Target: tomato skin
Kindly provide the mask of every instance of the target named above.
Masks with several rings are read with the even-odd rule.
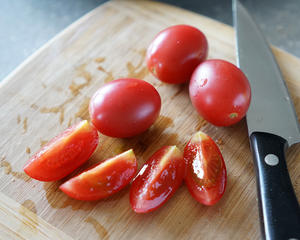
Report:
[[[209,122],[217,126],[228,126],[239,122],[246,114],[250,104],[251,96],[251,89],[247,78],[241,70],[234,65],[226,61],[217,59],[211,59],[203,62],[196,68],[191,78],[189,87],[190,97],[193,105],[202,117]]]
[[[54,138],[43,147],[34,155],[30,158],[24,167],[24,172],[31,177],[37,180],[44,181],[55,181],[61,179],[69,174],[88,160],[96,148],[99,142],[97,130],[85,120],[72,126],[59,135]]]
[[[157,118],[159,114],[161,106],[161,99],[159,94],[155,88],[150,84],[142,80],[129,78],[125,78],[123,79],[118,79],[106,84],[97,91],[90,100],[89,110],[92,122],[97,129],[103,134],[112,137],[126,138],[134,136],[143,132],[151,126]]]
[[[189,81],[194,70],[200,62],[206,59],[208,52],[208,43],[204,34],[196,28],[188,25],[176,25],[167,28],[159,33],[150,44],[147,51],[147,65],[149,70],[155,77],[164,82],[176,84]]]
[[[199,131],[192,138],[185,147],[184,152],[184,158],[186,166],[185,179],[184,179],[189,191],[194,198],[199,202],[203,204],[208,206],[216,204],[220,200],[224,193],[226,188],[227,179],[227,175],[225,163],[221,153],[218,147],[212,139],[207,135]]]
[[[130,191],[130,201],[132,209],[137,213],[145,213],[153,211],[163,205],[175,192],[181,184],[184,176],[184,165],[183,156],[179,149],[175,146],[165,146],[153,154],[142,168],[132,183]]]
[[[209,122],[217,126],[228,126],[236,123],[242,119],[245,116],[250,104],[251,96],[251,89],[248,80],[242,71],[234,65],[226,61],[217,59],[211,59],[203,62],[196,68],[191,78],[189,86],[190,99],[191,99],[193,105],[202,117]]]
[[[106,160],[92,167],[78,175],[72,178],[60,186],[60,189],[65,193],[72,198],[79,200],[90,201],[99,200],[110,196],[124,188],[133,178],[137,170],[137,162],[133,150],[129,150],[112,158]]]

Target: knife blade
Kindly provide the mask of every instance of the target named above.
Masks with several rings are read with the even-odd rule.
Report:
[[[246,117],[250,142],[257,178],[257,191],[260,214],[262,238],[267,239],[296,239],[300,240],[300,208],[291,183],[286,164],[285,157],[285,151],[288,146],[300,142],[300,130],[297,116],[291,98],[289,94],[284,80],[270,48],[261,31],[253,19],[241,3],[237,0],[233,0],[233,20],[236,34],[237,58],[238,65],[246,75],[250,83],[252,94],[251,102]]]

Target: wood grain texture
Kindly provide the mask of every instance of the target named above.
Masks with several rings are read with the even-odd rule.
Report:
[[[178,24],[189,24],[199,28],[206,34],[209,42],[209,58],[221,58],[235,63],[234,40],[233,29],[223,24],[184,10],[154,2],[136,1],[111,1],[94,10],[72,25],[37,52],[8,77],[0,86],[0,188],[1,196],[0,207],[7,213],[0,212],[0,224],[13,232],[16,239],[18,231],[15,227],[18,221],[17,205],[8,203],[9,198],[31,210],[30,217],[37,216],[33,221],[40,226],[49,226],[50,233],[59,229],[74,239],[240,239],[259,239],[259,228],[255,181],[245,120],[232,127],[217,128],[204,121],[194,110],[189,100],[187,86],[176,86],[160,83],[147,71],[145,63],[145,52],[154,35],[167,26]],[[134,77],[144,79],[154,85],[161,95],[163,104],[160,117],[148,131],[132,139],[114,139],[101,135],[99,147],[88,163],[80,169],[130,148],[134,148],[140,167],[154,151],[164,145],[175,144],[182,149],[193,133],[200,129],[204,131],[217,141],[223,154],[228,170],[228,186],[223,199],[213,207],[202,206],[193,199],[183,185],[167,204],[155,212],[144,215],[135,214],[130,208],[128,188],[105,200],[94,202],[83,202],[72,200],[59,191],[58,187],[62,182],[44,183],[29,179],[22,171],[22,167],[29,157],[50,139],[70,125],[82,119],[89,119],[87,107],[89,99],[96,90],[105,83],[120,77]],[[300,116],[300,83],[299,78],[300,60],[276,48],[273,49],[295,104],[298,116]],[[300,146],[293,146],[287,151],[288,165],[298,199],[300,198]],[[5,214],[14,222],[5,226],[6,220]],[[41,229],[37,228],[36,235],[41,234]],[[20,235],[20,240],[28,235]]]
[[[16,202],[2,193],[0,193],[0,239],[4,239],[8,240],[13,239],[22,239],[43,240],[62,239],[69,240],[73,239],[67,235],[63,232],[57,229],[36,215],[36,210],[34,204],[31,200],[26,200],[22,205]],[[30,207],[31,211],[27,209]]]

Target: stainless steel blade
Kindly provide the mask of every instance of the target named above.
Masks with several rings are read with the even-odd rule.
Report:
[[[286,139],[289,145],[300,142],[300,132],[298,120],[294,108],[293,104],[278,66],[269,46],[258,27],[247,11],[238,0],[233,1],[234,26],[236,31],[237,55],[238,65],[247,76],[251,86],[252,93],[252,97],[250,106],[246,116],[247,120],[249,135],[254,132],[265,132],[275,134]]]

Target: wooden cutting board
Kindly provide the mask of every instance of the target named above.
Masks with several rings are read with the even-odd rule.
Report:
[[[150,75],[146,68],[145,61],[146,48],[156,33],[168,26],[176,24],[190,24],[202,30],[207,36],[209,43],[209,58],[221,58],[235,63],[233,28],[226,25],[184,10],[154,2],[134,1],[111,1],[94,10],[69,27],[31,57],[7,78],[0,86],[0,228],[0,239],[231,239],[260,239],[255,180],[248,140],[246,124],[244,120],[234,126],[225,128],[212,126],[197,115],[190,102],[186,85],[180,86],[163,84]],[[94,202],[82,202],[70,199],[57,188],[63,181],[47,183],[39,182],[28,178],[22,171],[22,167],[29,157],[47,141],[70,125],[83,119],[89,119],[88,106],[89,99],[96,90],[105,83],[120,77],[134,77],[144,79],[156,87],[162,98],[162,109],[160,117],[148,131],[133,139],[114,139],[101,135],[99,148],[82,170],[91,164],[103,160],[129,148],[133,148],[138,158],[139,168],[150,155],[163,145],[176,144],[182,149],[193,133],[200,129],[216,140],[223,154],[228,170],[228,185],[224,196],[219,203],[211,207],[202,206],[191,197],[184,184],[164,206],[155,212],[143,215],[134,214],[129,205],[129,187],[117,194],[105,200]],[[295,104],[298,117],[300,114],[300,60],[278,49],[273,48]],[[293,146],[287,151],[288,165],[298,199],[300,198],[300,146]]]

